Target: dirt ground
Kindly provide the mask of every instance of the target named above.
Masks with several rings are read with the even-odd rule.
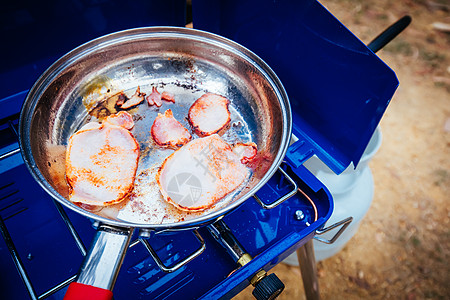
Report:
[[[450,251],[450,195],[450,32],[436,29],[436,22],[450,25],[450,2],[446,0],[403,0],[397,1],[377,0],[321,0],[323,4],[347,27],[364,42],[368,43],[388,26],[404,15],[409,14],[413,20],[409,27],[378,54],[397,74],[400,85],[380,124],[383,137],[382,146],[370,164],[374,177],[375,193],[372,205],[359,230],[342,251],[330,258],[318,263],[319,282],[322,299],[450,299],[450,269],[449,265]],[[299,268],[281,264],[273,269],[287,287],[279,299],[305,299]],[[253,299],[250,288],[243,292],[235,299]]]

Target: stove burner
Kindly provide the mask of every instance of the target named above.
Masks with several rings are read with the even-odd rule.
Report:
[[[282,260],[311,238],[326,220],[331,208],[331,200],[323,186],[303,168],[293,169],[285,164],[255,196],[255,201],[250,199],[220,221],[241,247],[243,259],[237,264],[239,257],[230,256],[211,234],[209,227],[196,230],[158,233],[146,232],[135,234],[118,277],[114,293],[117,298],[144,298],[150,295],[155,299],[189,297],[196,298],[227,298],[237,294],[251,282],[248,278],[273,278],[259,272],[264,269],[269,269]],[[4,240],[0,241],[0,265],[3,270],[19,270],[7,273],[12,274],[0,282],[6,298],[28,297],[34,299],[57,298],[64,294],[68,284],[74,280],[90,242],[95,234],[94,227],[98,225],[66,209],[47,195],[28,173],[20,157],[17,140],[17,121],[14,116],[0,124],[0,133],[2,142],[0,150],[0,227]],[[305,191],[317,206],[317,213],[305,196],[294,195],[299,187]],[[304,212],[304,218],[298,221],[294,216],[297,210]],[[313,222],[318,214],[318,222]],[[214,273],[210,270],[214,264]]]

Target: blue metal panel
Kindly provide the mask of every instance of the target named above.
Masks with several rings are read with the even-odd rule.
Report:
[[[272,67],[283,83],[289,96],[293,112],[294,124],[293,133],[300,138],[299,143],[306,143],[308,147],[302,147],[293,158],[288,152],[287,159],[297,166],[313,154],[318,155],[336,174],[341,172],[353,161],[355,166],[360,158],[398,85],[398,81],[393,71],[318,2],[313,0],[292,1],[284,0],[277,1],[265,0],[223,0],[217,1],[193,0],[194,27],[223,35],[247,47],[256,53]]]
[[[121,30],[138,27],[160,25],[185,26],[186,5],[185,0],[135,0],[131,1],[109,0],[75,0],[71,1],[59,0],[52,0],[44,2],[29,0],[18,0],[3,2],[0,11],[0,35],[2,39],[2,47],[0,47],[0,56],[2,60],[0,67],[0,99],[29,89],[41,73],[58,58],[74,48],[90,40],[106,34]]]
[[[9,117],[19,114],[22,104],[24,101],[28,92],[28,90],[24,90],[26,91],[23,91],[2,99],[0,97],[0,107],[3,107],[0,111],[0,120]]]
[[[22,160],[21,165],[7,170],[0,170],[0,214],[6,225],[26,271],[31,280],[36,293],[41,294],[50,288],[69,278],[77,273],[83,258],[69,232],[65,226],[49,195],[41,188],[29,174]],[[26,290],[12,264],[12,260],[2,238],[0,238],[0,269],[9,275],[1,276],[0,285],[3,299],[26,299]],[[76,222],[78,231],[82,237],[84,244],[89,245],[94,233],[89,220],[75,213],[68,212],[69,216]],[[20,153],[6,159],[7,160],[21,160]]]

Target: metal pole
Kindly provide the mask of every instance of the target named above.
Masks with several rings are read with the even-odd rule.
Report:
[[[0,216],[0,230],[13,260],[18,271],[26,287],[31,299],[35,300],[38,299],[30,280],[27,274],[24,266],[21,260],[18,252],[14,244],[5,224],[2,218]]]
[[[313,246],[313,240],[311,239],[305,244],[297,250],[297,254],[301,273],[305,292],[306,298],[308,300],[320,300],[319,286],[318,281],[316,264]]]

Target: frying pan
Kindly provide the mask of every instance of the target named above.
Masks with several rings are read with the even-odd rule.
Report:
[[[21,150],[25,163],[35,180],[55,199],[68,208],[101,224],[82,267],[77,282],[70,286],[67,295],[79,296],[83,292],[96,293],[107,298],[113,297],[110,293],[133,232],[136,227],[142,232],[173,230],[198,227],[212,222],[234,209],[254,194],[276,171],[285,155],[291,134],[291,112],[288,98],[282,84],[272,70],[258,57],[247,49],[227,39],[210,33],[186,28],[164,27],[150,27],[126,30],[101,37],[78,47],[61,58],[45,71],[30,90],[21,112],[19,125]],[[182,212],[165,202],[154,183],[154,174],[165,158],[174,151],[156,147],[150,135],[150,128],[157,114],[170,108],[181,123],[190,128],[185,118],[190,105],[205,92],[211,92],[225,96],[230,100],[231,127],[222,137],[229,142],[255,142],[258,149],[258,163],[245,187],[236,191],[206,211],[192,213]],[[140,144],[140,158],[132,200],[107,208],[85,207],[69,202],[64,170],[66,145],[70,136],[89,121],[100,121],[88,113],[92,108],[91,100],[106,93],[121,90],[130,96],[138,87],[148,95],[153,87],[175,93],[175,103],[165,103],[159,108],[144,103],[129,111],[135,119],[135,126],[131,131]]]

